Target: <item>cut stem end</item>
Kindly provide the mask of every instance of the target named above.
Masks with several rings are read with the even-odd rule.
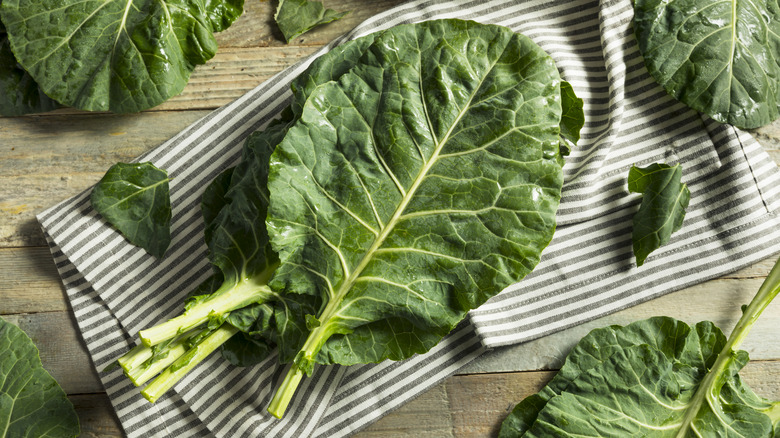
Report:
[[[294,395],[296,390],[304,375],[304,372],[293,363],[285,378],[272,399],[267,410],[276,418],[281,419]]]

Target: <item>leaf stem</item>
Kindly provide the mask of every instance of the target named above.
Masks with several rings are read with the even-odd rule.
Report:
[[[276,392],[267,409],[269,413],[270,413],[277,418],[281,419],[285,413],[286,409],[295,393],[299,384],[304,376],[304,371],[299,368],[296,364],[292,364],[288,372],[280,386]]]
[[[247,278],[235,284],[225,283],[206,300],[195,305],[180,315],[161,324],[139,332],[139,336],[143,344],[149,347],[157,345],[199,325],[210,319],[257,302],[264,302],[275,295],[266,284],[257,282],[252,278]]]
[[[676,437],[681,438],[685,436],[694,420],[698,414],[704,402],[708,403],[714,410],[723,385],[727,377],[726,373],[729,367],[734,362],[735,352],[740,346],[759,317],[780,291],[780,258],[774,266],[754,297],[744,311],[712,367],[700,384],[691,401],[691,406],[681,424]]]
[[[210,354],[234,335],[238,332],[238,329],[227,323],[223,323],[219,328],[196,344],[169,366],[153,381],[141,392],[146,399],[153,403]]]
[[[148,347],[142,344],[137,346],[117,360],[117,361],[124,371],[124,373],[133,383],[136,387],[142,385],[162,371],[187,352],[189,346],[189,342],[198,336],[204,335],[207,330],[193,330],[176,338],[167,345],[161,344],[155,347]],[[156,351],[155,348],[165,346]]]

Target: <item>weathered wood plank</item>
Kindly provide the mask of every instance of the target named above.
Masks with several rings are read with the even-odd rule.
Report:
[[[216,56],[203,65],[197,66],[183,92],[151,110],[153,112],[175,110],[214,109],[230,102],[275,74],[299,61],[339,36],[349,31],[365,20],[405,1],[401,0],[332,0],[325,3],[329,8],[351,12],[341,20],[319,27],[297,38],[289,44],[285,43],[273,20],[277,2],[261,1],[245,2],[245,13],[227,30],[216,35],[219,47]],[[86,114],[77,110],[65,108],[50,114]]]
[[[501,422],[516,404],[526,397],[539,391],[553,375],[553,373],[537,372],[519,373],[470,375],[452,377],[445,382],[450,406],[448,410],[453,419],[453,436],[458,437],[488,438],[496,436]],[[775,400],[780,400],[780,361],[771,361],[767,362],[750,362],[740,374],[752,388],[765,397]],[[392,430],[392,422],[399,420],[403,423],[401,412],[394,416],[389,416],[385,419],[388,424],[388,430]]]
[[[32,340],[39,350],[40,355],[43,366],[60,384],[68,394],[77,394],[102,392],[103,388],[95,371],[76,326],[75,320],[70,312],[49,312],[24,315],[7,315],[2,317],[7,321],[20,327]]]
[[[243,15],[227,30],[216,35],[220,50],[232,47],[281,47],[288,46],[284,41],[273,20],[277,5],[277,1],[259,0],[261,1],[245,2]],[[337,21],[314,29],[295,39],[289,46],[321,46],[353,28],[367,19],[407,0],[325,0],[324,5],[328,8],[338,11],[351,11],[348,15]]]
[[[554,375],[552,371],[534,371],[493,374],[455,375],[356,434],[355,438],[415,437],[460,438],[482,438],[495,437],[502,421],[515,405],[524,398],[539,391]],[[121,428],[104,394],[70,396],[80,418],[84,437],[121,437]],[[780,361],[753,361],[742,370],[741,375],[753,389],[763,396],[775,400],[780,400]]]
[[[163,143],[208,113],[207,111],[184,111],[173,113],[146,113],[121,115],[91,114],[24,117],[0,119],[0,186],[5,187],[0,193],[0,247],[41,246],[46,244],[35,216],[38,212],[79,193],[97,182],[110,166],[120,161],[129,161]]]
[[[69,307],[62,283],[48,248],[44,247],[26,247],[22,248],[6,248],[0,249],[0,266],[2,270],[0,277],[0,288],[2,295],[0,302],[0,315],[60,311],[67,311]]]
[[[80,438],[120,438],[124,436],[121,426],[115,414],[107,394],[82,394],[69,396],[69,399],[73,404],[79,418],[81,430]]]
[[[760,278],[736,279],[714,280],[675,292],[615,313],[562,331],[548,336],[517,345],[495,349],[469,365],[461,372],[468,373],[551,369],[559,368],[569,351],[577,341],[593,329],[613,324],[626,325],[634,321],[662,315],[673,317],[691,324],[706,320],[712,321],[728,335],[741,315],[741,305],[749,303],[764,280]],[[765,310],[741,348],[747,351],[753,359],[780,359],[780,341],[777,335],[777,329],[780,325],[780,300],[776,300]]]
[[[291,66],[315,52],[321,46],[292,46],[290,47],[269,47],[227,48],[219,51],[217,55],[205,65],[196,68],[183,92],[147,112],[156,113],[162,111],[214,109],[231,102],[286,68]]]

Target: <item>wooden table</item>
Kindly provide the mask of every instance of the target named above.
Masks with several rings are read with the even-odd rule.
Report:
[[[83,346],[61,284],[35,216],[38,212],[93,185],[113,163],[132,159],[157,146],[216,107],[232,101],[273,74],[289,66],[372,15],[404,2],[400,0],[328,0],[329,8],[353,11],[347,18],[298,38],[290,45],[283,44],[271,21],[275,2],[249,0],[244,15],[227,31],[217,36],[221,48],[214,59],[197,69],[183,93],[158,107],[139,114],[122,115],[89,113],[67,110],[17,118],[0,118],[0,255],[0,315],[23,328],[39,347],[43,363],[66,390],[79,413],[84,437],[122,436],[122,431]],[[770,259],[749,268],[530,343],[489,353],[471,366],[361,432],[358,437],[494,437],[502,420],[516,403],[542,387],[560,365],[570,346],[590,329],[614,323],[622,324],[655,315],[667,315],[691,322],[711,320],[728,332],[740,316],[740,304],[748,302],[773,264]],[[780,341],[776,330],[780,325],[780,301],[769,307],[745,344],[753,360],[741,374],[757,392],[771,399],[780,399]],[[780,121],[753,133],[776,161],[780,161]]]

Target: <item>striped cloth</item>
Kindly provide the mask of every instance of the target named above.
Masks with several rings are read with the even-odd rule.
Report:
[[[743,267],[772,255],[780,238],[780,223],[774,213],[780,201],[780,172],[751,136],[732,127],[720,125],[672,100],[647,74],[631,30],[631,0],[484,0],[470,1],[411,1],[372,18],[314,55],[319,56],[338,43],[402,23],[439,18],[462,18],[507,26],[532,38],[554,58],[562,73],[585,102],[586,122],[581,141],[565,165],[566,182],[556,235],[536,270],[520,283],[507,289],[476,311],[432,351],[405,361],[348,367],[320,367],[302,383],[283,421],[264,413],[272,391],[284,373],[273,357],[250,369],[233,368],[217,357],[210,358],[174,387],[170,395],[150,406],[119,371],[99,374],[128,437],[167,436],[302,436],[337,437],[351,434],[439,382],[492,347],[533,339]],[[275,76],[231,104],[217,110],[140,159],[169,170],[173,213],[171,247],[162,263],[133,246],[96,217],[89,204],[89,190],[44,212],[39,216],[84,339],[98,371],[134,345],[137,331],[179,313],[187,291],[210,275],[198,203],[203,187],[222,170],[237,163],[243,139],[277,115],[290,99],[289,82],[307,67],[309,59]],[[641,269],[635,268],[631,246],[631,218],[638,205],[637,196],[627,194],[625,178],[630,165],[657,162],[680,162],[693,197],[683,227],[666,246],[653,253]]]

